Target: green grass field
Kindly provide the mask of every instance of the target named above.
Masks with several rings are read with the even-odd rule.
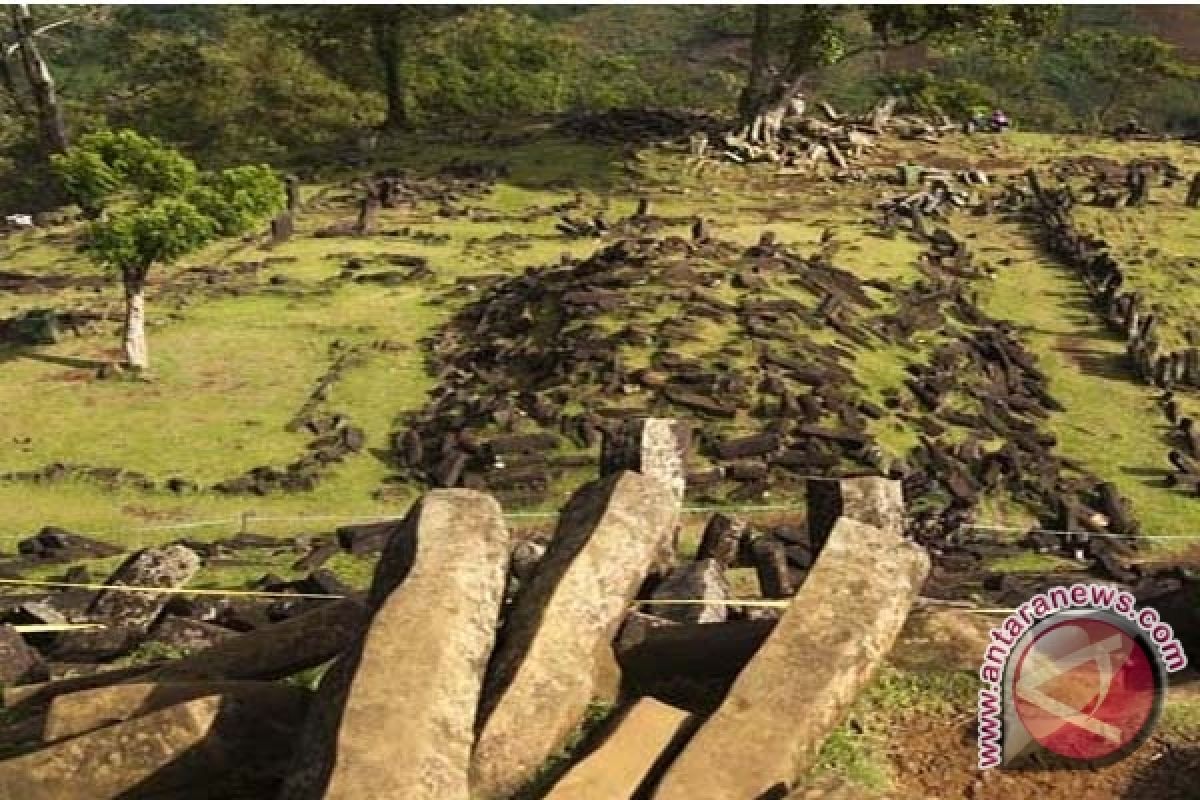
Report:
[[[477,217],[439,218],[434,202],[381,213],[381,228],[410,227],[410,237],[311,238],[311,231],[354,217],[352,205],[336,203],[338,174],[305,188],[305,197],[329,197],[301,217],[295,239],[269,251],[254,243],[221,243],[181,265],[158,271],[150,299],[152,371],[148,381],[95,380],[98,365],[119,357],[116,322],[49,347],[0,350],[0,472],[36,469],[55,462],[133,469],[159,481],[181,475],[206,486],[259,465],[283,465],[302,454],[308,435],[283,430],[340,347],[357,346],[363,356],[334,386],[324,408],[343,413],[367,432],[368,450],[338,466],[313,492],[228,497],[208,492],[178,495],[162,490],[109,489],[83,481],[43,484],[0,482],[0,549],[48,524],[139,543],[177,539],[179,531],[141,529],[217,520],[221,524],[187,530],[199,537],[229,535],[247,511],[259,515],[250,525],[262,534],[330,531],[337,518],[400,514],[420,487],[402,487],[383,501],[374,496],[391,471],[383,459],[397,415],[420,408],[436,380],[427,372],[422,343],[471,295],[447,290],[473,275],[510,274],[557,261],[562,252],[585,256],[604,242],[557,235],[548,207],[581,196],[585,216],[603,209],[610,220],[629,214],[644,195],[657,215],[710,218],[719,237],[749,244],[767,229],[798,252],[811,252],[828,228],[836,232],[838,266],[903,285],[921,279],[915,263],[922,246],[904,237],[877,237],[870,206],[888,186],[836,184],[776,173],[771,167],[718,165],[697,170],[681,152],[650,148],[635,157],[617,148],[536,137],[510,149],[495,149],[437,144],[385,153],[380,163],[432,172],[439,164],[474,160],[508,167],[489,195],[461,200]],[[1012,259],[981,292],[986,311],[1012,322],[1039,357],[1065,410],[1050,421],[1063,453],[1121,488],[1132,500],[1148,534],[1181,535],[1200,531],[1200,499],[1165,490],[1147,472],[1164,466],[1168,446],[1154,392],[1119,372],[1122,343],[1102,329],[1084,303],[1076,278],[1043,257],[1025,231],[994,219],[958,215],[949,224],[970,237],[978,260],[995,266],[1003,256]],[[1190,168],[1197,164],[1197,149],[1019,134],[958,140],[934,152],[920,143],[897,143],[875,154],[879,170],[904,160],[1019,174],[1027,162],[1044,166],[1059,157],[1087,151],[1123,159],[1160,150]],[[1153,236],[1160,252],[1139,268],[1139,280],[1182,309],[1196,307],[1163,264],[1178,265],[1196,245],[1176,192],[1137,212],[1086,211],[1085,224],[1131,233],[1117,248]],[[7,270],[37,274],[96,275],[64,234],[16,235],[0,243]],[[397,254],[426,257],[436,279],[389,288],[337,277],[348,256],[374,260]],[[853,369],[871,397],[903,384],[905,366],[924,357],[920,346],[859,351]],[[34,307],[120,310],[117,286],[24,294],[6,298],[9,315]],[[212,285],[186,278],[188,266],[232,264],[274,258],[268,268]],[[898,455],[914,446],[915,431],[887,417],[873,428],[883,445]],[[1004,502],[986,503],[984,519],[1019,525],[1027,519]],[[449,237],[438,244],[411,238],[417,230]],[[558,487],[564,496],[587,472],[582,470]],[[504,233],[523,234],[521,241],[496,240]],[[712,347],[704,341],[690,346],[699,355]]]

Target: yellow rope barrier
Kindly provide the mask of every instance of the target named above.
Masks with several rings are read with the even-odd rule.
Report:
[[[222,589],[202,589],[198,588],[134,586],[30,580],[24,579],[0,579],[0,585],[31,586],[51,588],[74,588],[105,591],[176,594],[263,597],[290,599],[344,599],[342,595],[284,592],[271,592],[248,590]]]
[[[84,630],[88,630],[105,629],[107,626],[97,623],[62,623],[58,624],[39,624],[17,625],[10,626],[18,633],[23,634],[30,634]]]

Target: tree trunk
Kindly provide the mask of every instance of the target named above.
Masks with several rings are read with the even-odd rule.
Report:
[[[803,113],[803,101],[798,97],[809,77],[805,74],[779,80],[770,91],[759,97],[756,105],[749,110],[742,133],[751,144],[769,146],[775,141],[785,119],[792,113]]]
[[[123,336],[124,348],[128,366],[141,370],[149,367],[149,357],[145,331],[145,285],[141,280],[127,278],[124,282],[126,304]]]
[[[14,30],[22,58],[22,62],[37,110],[42,144],[47,154],[60,153],[67,151],[69,143],[65,122],[57,96],[54,81],[47,64],[41,56],[35,41],[33,20],[28,5],[19,5],[12,8],[12,15]]]
[[[749,123],[760,109],[770,88],[769,63],[770,50],[769,43],[771,6],[767,5],[760,5],[755,7],[754,25],[751,42],[751,58],[746,85],[739,96],[738,105],[739,115],[744,123]]]
[[[380,19],[375,22],[373,31],[376,53],[381,63],[384,78],[387,109],[384,128],[391,130],[402,130],[407,128],[409,122],[405,106],[405,94],[401,71],[402,46],[400,40],[400,32],[394,20]]]
[[[2,54],[0,54],[0,82],[11,99],[14,107],[17,112],[23,116],[28,115],[29,111],[17,86],[8,59]]]

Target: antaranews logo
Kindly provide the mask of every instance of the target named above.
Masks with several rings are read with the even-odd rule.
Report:
[[[990,641],[979,673],[983,682],[978,705],[979,767],[985,769],[1011,764],[1036,751],[1048,751],[1069,760],[1093,763],[1110,763],[1130,753],[1149,737],[1161,713],[1168,675],[1187,666],[1186,656],[1171,628],[1152,607],[1138,608],[1132,593],[1103,584],[1076,584],[1047,589],[1031,598],[990,631]]]

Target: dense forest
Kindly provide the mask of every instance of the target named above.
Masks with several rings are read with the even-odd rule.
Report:
[[[46,129],[46,91],[56,103],[64,137],[126,127],[163,139],[207,167],[264,160],[277,165],[313,165],[361,147],[369,131],[399,136],[410,130],[487,129],[492,120],[619,107],[670,107],[733,115],[771,94],[769,82],[801,79],[803,92],[849,110],[861,110],[892,93],[911,105],[957,117],[975,109],[1002,108],[1025,129],[1065,131],[1105,129],[1134,116],[1154,129],[1182,132],[1200,127],[1200,85],[1190,64],[1200,59],[1200,12],[1183,7],[1100,6],[1015,8],[1003,13],[999,7],[881,7],[389,6],[254,7],[248,6],[52,6],[10,7],[0,91],[0,204],[7,210],[29,211],[56,199],[45,170],[46,152],[64,149]]]

